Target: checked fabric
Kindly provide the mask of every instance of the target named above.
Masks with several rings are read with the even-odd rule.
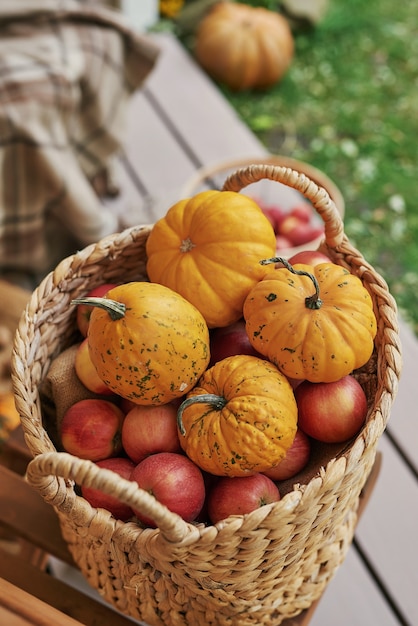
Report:
[[[152,69],[158,56],[158,50],[146,37],[130,29],[121,15],[115,11],[82,4],[74,0],[1,0],[0,7],[0,277],[27,286],[26,282],[35,283],[68,253],[64,244],[66,236],[76,247],[83,247],[119,230],[118,218],[103,202],[93,181],[107,171],[123,142],[125,114],[130,95],[141,85]]]

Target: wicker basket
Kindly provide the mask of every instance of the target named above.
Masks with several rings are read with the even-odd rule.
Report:
[[[270,626],[300,613],[318,598],[344,559],[353,537],[359,496],[374,463],[378,441],[385,428],[397,388],[401,365],[396,306],[384,281],[352,246],[344,233],[341,219],[327,193],[304,175],[291,169],[275,166],[255,165],[235,172],[225,183],[225,188],[238,191],[250,183],[266,178],[278,181],[298,190],[312,202],[325,224],[325,241],[320,245],[332,259],[360,277],[372,296],[378,321],[374,354],[367,366],[357,373],[368,395],[369,409],[366,425],[351,443],[327,460],[320,459],[313,475],[303,484],[293,485],[280,502],[264,506],[248,515],[231,517],[213,526],[186,523],[133,484],[91,463],[57,451],[44,427],[38,391],[53,358],[74,341],[75,313],[69,302],[100,283],[146,279],[145,242],[152,226],[138,226],[107,238],[62,261],[34,292],[21,320],[16,336],[13,360],[13,386],[27,443],[34,458],[28,467],[28,480],[56,510],[64,537],[75,560],[85,577],[102,596],[124,613],[154,626],[171,626],[204,624],[218,626]],[[157,520],[158,529],[141,529],[136,523],[116,521],[107,511],[92,508],[77,492],[75,484],[92,485],[118,497]]]

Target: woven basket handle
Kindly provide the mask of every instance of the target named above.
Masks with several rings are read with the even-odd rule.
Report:
[[[73,519],[77,524],[88,527],[96,513],[96,509],[89,504],[84,498],[78,497],[73,488],[68,489],[68,481],[73,481],[80,486],[92,487],[115,497],[154,520],[166,540],[170,542],[180,542],[190,531],[189,525],[179,516],[172,512],[134,482],[122,478],[114,472],[104,468],[100,468],[93,462],[81,459],[65,452],[48,452],[36,456],[30,462],[27,468],[27,480],[33,487],[39,491],[45,501],[67,516]]]
[[[336,248],[341,244],[344,238],[344,225],[336,206],[325,189],[319,186],[306,175],[290,168],[276,165],[260,164],[254,164],[247,167],[238,169],[227,178],[223,186],[223,191],[233,191],[238,192],[247,186],[265,179],[281,183],[293,188],[306,197],[311,203],[324,222],[325,240],[329,247]]]

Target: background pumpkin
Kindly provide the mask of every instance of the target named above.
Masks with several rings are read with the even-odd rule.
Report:
[[[261,7],[252,7],[241,3],[221,2],[213,7],[200,23],[196,33],[194,53],[197,60],[212,78],[225,84],[235,91],[254,88],[262,89],[272,86],[285,74],[291,62],[294,52],[294,40],[288,21],[280,14]]]
[[[297,409],[293,391],[288,381],[273,364],[253,356],[237,355],[218,362],[204,373],[198,384],[190,393],[179,409],[179,432],[180,442],[187,455],[202,469],[212,474],[222,476],[243,476],[270,469],[281,461],[292,444],[297,430]]]
[[[301,264],[274,269],[252,289],[244,304],[244,315],[248,336],[255,349],[274,363],[287,377],[314,382],[334,382],[366,363],[372,354],[376,332],[376,320],[370,295],[359,278],[335,263],[323,263],[314,267]],[[320,302],[318,306],[311,305],[316,299],[315,294],[319,294]],[[317,281],[317,290],[309,274]]]
[[[146,244],[147,260],[147,272],[151,281],[162,284],[179,293],[200,310],[209,327],[220,327],[229,325],[242,317],[242,309],[244,301],[251,288],[268,272],[258,261],[275,253],[276,243],[273,227],[256,203],[247,196],[235,192],[211,190],[202,192],[176,203],[153,227]]]
[[[107,309],[94,307],[90,319],[88,333],[89,352],[100,378],[117,394],[140,405],[156,405],[166,403],[185,394],[196,384],[209,362],[209,332],[203,317],[195,307],[178,294],[163,286],[146,282],[131,282],[111,289],[104,298],[88,298],[73,300],[74,304],[86,303],[107,306],[112,302],[124,306],[126,311],[111,316]]]

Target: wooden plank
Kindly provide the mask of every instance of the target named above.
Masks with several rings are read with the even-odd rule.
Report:
[[[378,587],[369,575],[355,549],[351,547],[346,558],[327,588],[315,612],[310,626],[321,626],[335,624],[339,626],[399,626],[399,622],[381,594]]]
[[[401,321],[401,333],[400,333],[402,345],[403,365],[398,394],[395,400],[388,425],[388,432],[395,442],[401,448],[400,452],[405,454],[407,462],[413,467],[418,478],[418,463],[417,446],[418,436],[417,432],[418,426],[416,414],[418,403],[418,386],[416,380],[416,369],[418,361],[418,341],[412,330],[405,322]]]
[[[155,35],[155,40],[162,50],[161,57],[145,85],[145,92],[150,91],[167,116],[172,122],[173,126],[197,157],[196,165],[208,165],[221,159],[229,159],[267,153],[266,149],[239,117],[235,110],[229,104],[219,90],[197,64],[187,51],[172,36],[165,34]]]
[[[48,604],[41,602],[29,594],[16,587],[7,581],[0,579],[0,623],[6,626],[50,626],[54,624],[61,626],[76,626],[80,623],[49,606]]]
[[[15,556],[5,553],[0,556],[0,605],[5,608],[13,615],[17,615],[22,620],[21,624],[28,624],[34,626],[74,626],[82,624],[86,626],[102,626],[107,623],[116,626],[127,626],[133,622],[110,607],[82,593],[19,559]],[[8,626],[14,622],[8,620],[0,623]]]
[[[30,292],[16,285],[0,279],[0,300],[1,304],[0,313],[0,325],[6,326],[10,331],[14,332],[17,326],[20,317],[30,297]]]
[[[359,523],[356,535],[359,546],[384,587],[392,597],[396,607],[406,624],[418,624],[418,605],[416,597],[418,586],[418,543],[416,537],[418,514],[418,482],[397,452],[386,435],[383,435],[378,447],[383,453],[381,476],[377,484],[366,514]]]
[[[23,478],[7,468],[0,465],[0,500],[2,504],[0,508],[0,525],[25,540],[47,552],[69,563],[74,563],[66,544],[62,538],[57,516],[53,508],[45,503],[43,499]]]
[[[131,192],[128,192],[128,207],[125,211],[127,224],[155,222],[173,203],[200,190],[193,184],[201,168],[210,171],[215,169],[222,163],[231,162],[234,169],[250,159],[252,161],[266,156],[268,151],[240,119],[235,111],[178,41],[168,34],[153,35],[161,50],[159,61],[143,87],[132,97],[128,114],[125,150],[126,157],[123,161],[123,187],[136,185],[146,204],[135,212],[129,208]],[[266,182],[275,188],[274,198],[280,197],[280,205],[286,208],[301,198],[298,193],[282,184]],[[226,178],[226,172],[216,178],[220,186]],[[263,183],[258,183],[252,191],[264,188]]]
[[[161,48],[161,54],[156,66],[143,87],[133,96],[128,114],[125,150],[129,167],[124,166],[127,173],[129,169],[135,174],[128,173],[132,182],[136,181],[149,196],[148,213],[145,217],[147,223],[161,217],[172,204],[182,198],[182,189],[200,166],[219,162],[220,158],[225,159],[265,155],[267,151],[253,134],[241,121],[233,109],[176,39],[166,34],[152,35]],[[215,128],[212,120],[218,121]]]
[[[113,175],[115,180],[115,184],[119,187],[119,192],[114,198],[103,198],[103,204],[114,212],[119,217],[121,228],[127,227],[141,223],[142,224],[153,222],[148,213],[148,198],[146,190],[136,183],[131,174],[129,166],[126,166],[126,158],[123,153],[114,161],[113,168]]]
[[[147,192],[149,203],[149,215],[152,222],[164,214],[171,204],[180,199],[180,190],[183,183],[195,172],[195,166],[165,124],[158,115],[145,97],[143,92],[138,92],[132,99],[129,115],[128,128],[130,129],[125,146],[125,151],[129,164],[136,175],[136,180],[140,180]]]
[[[8,468],[12,471],[18,474],[23,475],[26,471],[27,466],[32,457],[24,439],[24,434],[21,425],[20,425],[12,431],[7,439],[2,444],[0,455],[0,464]]]

